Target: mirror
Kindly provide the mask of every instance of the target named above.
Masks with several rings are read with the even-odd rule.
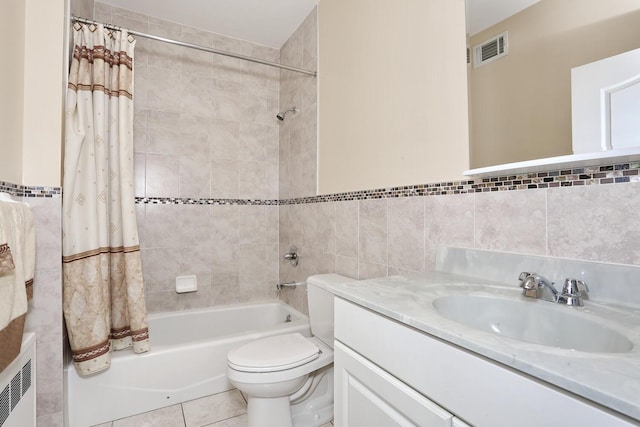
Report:
[[[491,27],[473,34],[467,34],[473,63],[473,47],[507,31],[507,55],[476,67],[472,64],[468,66],[470,135],[470,167],[474,168],[572,154],[571,105],[571,68],[595,61],[640,47],[640,0],[617,0],[613,2],[598,0],[541,0]],[[487,11],[488,0],[475,0],[482,4],[481,10]],[[494,4],[511,2],[496,0]],[[475,9],[469,8],[472,15]]]

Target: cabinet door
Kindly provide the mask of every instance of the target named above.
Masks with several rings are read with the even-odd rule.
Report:
[[[401,426],[448,427],[452,425],[452,415],[441,408],[416,391],[363,357],[339,342],[335,342],[334,357],[335,381],[335,397],[334,401],[335,417],[335,426],[340,427],[384,427]]]
[[[470,427],[472,426],[468,424],[456,417],[454,417],[452,423],[452,427]]]

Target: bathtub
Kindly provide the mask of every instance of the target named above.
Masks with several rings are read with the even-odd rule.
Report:
[[[151,352],[136,355],[128,349],[112,353],[111,368],[88,378],[79,377],[71,362],[65,370],[67,419],[69,427],[85,427],[229,390],[233,388],[226,378],[226,357],[229,350],[251,340],[268,336],[294,332],[299,332],[305,336],[310,336],[310,329],[307,317],[284,303],[277,301],[257,304],[240,304],[215,308],[156,314],[150,315],[148,320],[150,332]]]

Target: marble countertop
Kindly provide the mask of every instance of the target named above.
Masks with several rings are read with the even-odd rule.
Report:
[[[330,285],[329,289],[337,296],[367,308],[412,327],[539,379],[640,421],[640,310],[636,307],[625,307],[586,300],[584,307],[557,306],[558,309],[575,310],[581,315],[589,318],[621,333],[631,340],[634,346],[628,353],[590,353],[535,344],[508,338],[473,328],[445,318],[434,309],[433,301],[440,297],[461,294],[506,298],[523,299],[517,285],[508,285],[444,273],[433,272],[424,275],[396,276]],[[552,303],[538,300],[531,303],[556,306]]]

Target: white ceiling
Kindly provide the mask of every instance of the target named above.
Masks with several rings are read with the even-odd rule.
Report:
[[[541,0],[466,0],[467,16],[467,33],[472,36],[489,27],[507,18],[536,3]]]
[[[147,0],[100,0],[108,4],[200,29],[279,49],[317,4],[319,0]],[[467,0],[467,33],[473,35],[541,0]]]
[[[102,2],[126,9],[200,29],[279,49],[300,25],[319,1],[317,0],[164,0],[101,0]]]

